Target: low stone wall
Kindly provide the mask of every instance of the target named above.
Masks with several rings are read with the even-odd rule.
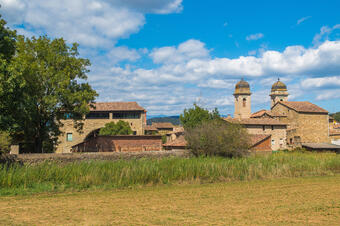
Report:
[[[134,159],[147,158],[157,159],[167,157],[182,157],[186,158],[191,156],[190,150],[179,150],[177,151],[158,151],[136,152],[119,152],[121,153],[113,152],[106,152],[84,153],[69,153],[61,154],[57,153],[49,154],[48,153],[44,154],[21,154],[17,155],[17,159],[26,164],[34,164],[49,161],[64,163],[80,161],[103,160],[107,160],[112,161],[125,159],[124,160]]]

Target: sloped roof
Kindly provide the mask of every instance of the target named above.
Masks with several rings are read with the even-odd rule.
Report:
[[[163,144],[163,146],[170,147],[185,147],[187,146],[187,142],[184,137],[185,136],[179,136],[178,138],[172,141],[166,142],[168,143]]]
[[[169,128],[174,128],[174,125],[172,123],[168,122],[161,122],[157,123],[153,122],[152,125],[153,126],[158,129]]]
[[[255,134],[257,135],[250,135],[251,146],[253,146],[251,147],[255,146],[261,142],[271,137],[271,135],[259,134]]]
[[[248,118],[242,119],[228,118],[224,118],[224,120],[225,120],[232,123],[238,123],[244,125],[287,125],[287,123],[282,122],[276,119],[266,118]]]
[[[249,117],[253,118],[262,117],[263,115],[268,114],[270,116],[272,116],[271,112],[264,109],[261,110],[254,113]]]
[[[157,131],[157,128],[152,125],[146,125],[145,128],[146,131]]]
[[[330,136],[333,136],[340,135],[340,129],[330,129]]]
[[[325,150],[332,149],[330,150],[336,149],[340,150],[340,145],[338,145],[327,143],[302,143],[302,147],[303,147],[314,149]]]
[[[90,108],[91,111],[144,111],[146,110],[142,107],[136,102],[97,102],[95,103],[94,104],[95,108]]]
[[[277,103],[274,106],[278,104],[281,104],[285,106],[298,112],[313,113],[329,113],[326,110],[318,106],[307,101],[281,101]]]

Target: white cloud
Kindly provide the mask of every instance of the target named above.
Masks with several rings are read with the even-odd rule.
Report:
[[[335,89],[337,90],[327,90],[322,93],[317,95],[316,100],[322,100],[335,99],[340,98],[340,89]]]
[[[296,21],[298,22],[296,24],[298,25],[311,18],[311,16],[305,16],[307,17],[303,17]]]
[[[309,78],[302,81],[301,84],[302,87],[310,89],[317,88],[324,88],[339,87],[340,89],[340,76],[331,76],[331,77],[313,78]]]
[[[0,0],[0,4],[2,5],[3,13],[10,25],[20,28],[24,23],[25,29],[18,29],[21,34],[37,34],[35,35],[47,34],[54,37],[63,37],[69,42],[76,42],[88,47],[100,47],[106,49],[114,46],[118,39],[127,37],[132,34],[138,32],[145,23],[144,13],[165,13],[178,12],[182,9],[181,0],[148,0],[144,1],[130,0],[113,0],[109,1],[101,0],[61,0],[57,1],[45,0],[36,0],[32,1],[26,0]]]
[[[262,39],[264,36],[262,33],[255,33],[257,34],[252,34],[246,37],[246,40],[249,41]]]
[[[337,24],[332,27],[326,26],[321,27],[320,32],[321,33],[316,34],[313,39],[313,43],[315,46],[319,45],[324,42],[324,41],[329,39],[329,35],[335,30],[340,29],[340,24]]]
[[[158,48],[154,49],[150,54],[150,56],[156,64],[157,63],[178,63],[185,62],[191,59],[198,59],[205,58],[209,56],[209,52],[210,51],[205,48],[205,44],[198,40],[196,40],[192,39],[182,43],[177,47],[174,46]]]

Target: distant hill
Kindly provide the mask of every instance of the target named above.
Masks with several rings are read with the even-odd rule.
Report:
[[[166,116],[162,117],[155,117],[148,119],[147,120],[147,125],[151,125],[153,121],[154,122],[169,122],[173,124],[174,125],[180,125],[180,123],[179,116]]]

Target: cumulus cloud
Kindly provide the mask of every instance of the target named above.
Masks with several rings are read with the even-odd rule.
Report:
[[[332,88],[336,87],[340,88],[340,76],[333,76],[329,77],[313,78],[309,78],[302,81],[301,84],[302,87],[310,89],[313,88]]]
[[[264,36],[262,33],[255,33],[257,34],[252,34],[246,37],[246,40],[249,41],[262,39]]]
[[[85,46],[107,48],[113,47],[118,39],[127,37],[132,34],[138,32],[145,23],[144,13],[165,13],[178,12],[182,9],[181,0],[148,0],[144,1],[130,0],[113,0],[109,1],[101,0],[61,0],[57,1],[45,0],[36,0],[32,1],[26,0],[0,0],[3,9],[3,13],[6,17],[10,25],[20,29],[23,24],[25,27],[23,34],[37,34],[35,35],[47,34],[54,37],[63,37],[69,42],[77,42]]]
[[[150,53],[150,57],[152,58],[155,63],[176,63],[187,62],[188,60],[195,59],[199,59],[206,58],[209,56],[209,52],[210,51],[205,48],[205,44],[198,40],[191,39],[182,43],[177,47],[173,46],[164,47],[155,49]]]

